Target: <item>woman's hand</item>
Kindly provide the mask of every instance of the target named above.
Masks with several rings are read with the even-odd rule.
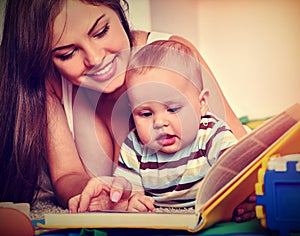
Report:
[[[255,218],[256,216],[255,210],[256,202],[256,197],[255,193],[253,193],[243,202],[235,209],[233,216],[233,221],[239,222],[243,222],[248,221]]]
[[[124,178],[120,177],[112,177],[105,176],[101,177],[95,177],[91,178],[84,189],[81,194],[75,196],[69,199],[68,206],[70,212],[81,212],[103,210],[127,210],[128,206],[128,201],[131,194],[132,187],[130,183]]]
[[[155,210],[154,203],[154,199],[151,197],[143,195],[145,194],[140,194],[136,193],[138,194],[133,194],[129,201],[128,210],[128,211],[139,212],[154,212]]]

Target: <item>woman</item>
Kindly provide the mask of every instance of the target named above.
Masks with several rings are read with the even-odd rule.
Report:
[[[110,176],[114,167],[114,163],[117,159],[119,147],[111,124],[112,114],[115,104],[124,91],[124,76],[121,72],[126,68],[126,54],[118,53],[134,46],[147,44],[148,34],[145,32],[131,32],[121,5],[120,1],[72,0],[12,0],[7,3],[1,51],[1,101],[0,116],[1,120],[0,133],[5,135],[0,147],[1,169],[1,201],[30,202],[36,197],[44,180],[41,169],[51,176],[51,181],[59,203],[64,207],[69,206],[70,211],[80,211],[110,208],[125,208],[131,191],[130,184],[123,179],[104,177],[90,178],[94,176]],[[241,137],[245,132],[224,98],[227,121],[236,136]],[[171,36],[171,39],[183,42],[193,48],[189,42],[177,36]],[[126,129],[122,129],[118,139],[125,137]],[[93,126],[85,125],[92,121]],[[128,110],[124,104],[124,113]],[[119,69],[114,69],[117,64]]]

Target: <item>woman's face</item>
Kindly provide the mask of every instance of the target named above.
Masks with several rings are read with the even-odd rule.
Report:
[[[106,93],[114,92],[118,88],[123,85],[125,72],[128,60],[130,44],[126,33],[117,14],[111,9],[103,5],[99,6],[90,5],[81,1],[67,0],[61,11],[54,21],[53,35],[52,54],[53,61],[60,73],[67,79],[74,84],[79,86],[83,86],[88,88]]]

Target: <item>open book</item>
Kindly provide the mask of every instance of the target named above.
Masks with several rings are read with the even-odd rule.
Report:
[[[233,212],[237,205],[244,201],[250,194],[255,192],[255,184],[257,181],[257,172],[264,157],[272,147],[280,145],[283,149],[281,154],[285,154],[300,153],[300,145],[293,145],[296,141],[291,134],[296,133],[300,136],[300,104],[295,104],[258,127],[225,152],[217,161],[205,177],[202,182],[197,194],[194,214],[168,213],[136,213],[107,211],[99,212],[63,214],[45,214],[45,224],[38,224],[43,228],[139,228],[162,229],[187,230],[191,232],[195,232],[221,222],[229,222],[232,218]]]

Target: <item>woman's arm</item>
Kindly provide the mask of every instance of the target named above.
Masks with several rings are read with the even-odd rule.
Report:
[[[47,94],[48,136],[48,164],[51,175],[52,183],[59,203],[64,207],[68,207],[68,200],[75,195],[79,194],[83,190],[90,178],[86,172],[82,164],[75,145],[72,135],[68,126],[65,114],[59,98],[55,94],[53,87],[49,86],[47,88],[48,96]]]
[[[127,208],[128,202],[131,192],[131,184],[123,178],[116,178],[105,176],[91,178],[91,176],[86,170],[78,152],[72,135],[68,125],[66,116],[63,107],[60,102],[61,98],[59,82],[55,82],[51,85],[48,84],[47,88],[48,94],[47,98],[48,112],[48,163],[52,181],[58,201],[64,207],[68,207],[73,212],[91,210],[120,209]],[[112,161],[109,161],[110,166],[105,165],[101,165],[101,163],[106,161],[102,159],[108,156],[103,157],[100,153],[96,153],[99,159],[94,162],[100,164],[95,166],[99,169],[109,169],[104,171],[111,175]],[[102,137],[101,140],[106,140],[101,135],[104,131],[97,126],[101,125],[101,121],[97,119],[96,124],[96,132]],[[85,136],[87,135],[94,137],[94,133],[92,134],[85,132],[76,135],[84,135],[86,141],[90,138]],[[86,109],[89,107],[87,102]],[[98,149],[94,147],[95,151]],[[89,148],[93,148],[91,145]]]

